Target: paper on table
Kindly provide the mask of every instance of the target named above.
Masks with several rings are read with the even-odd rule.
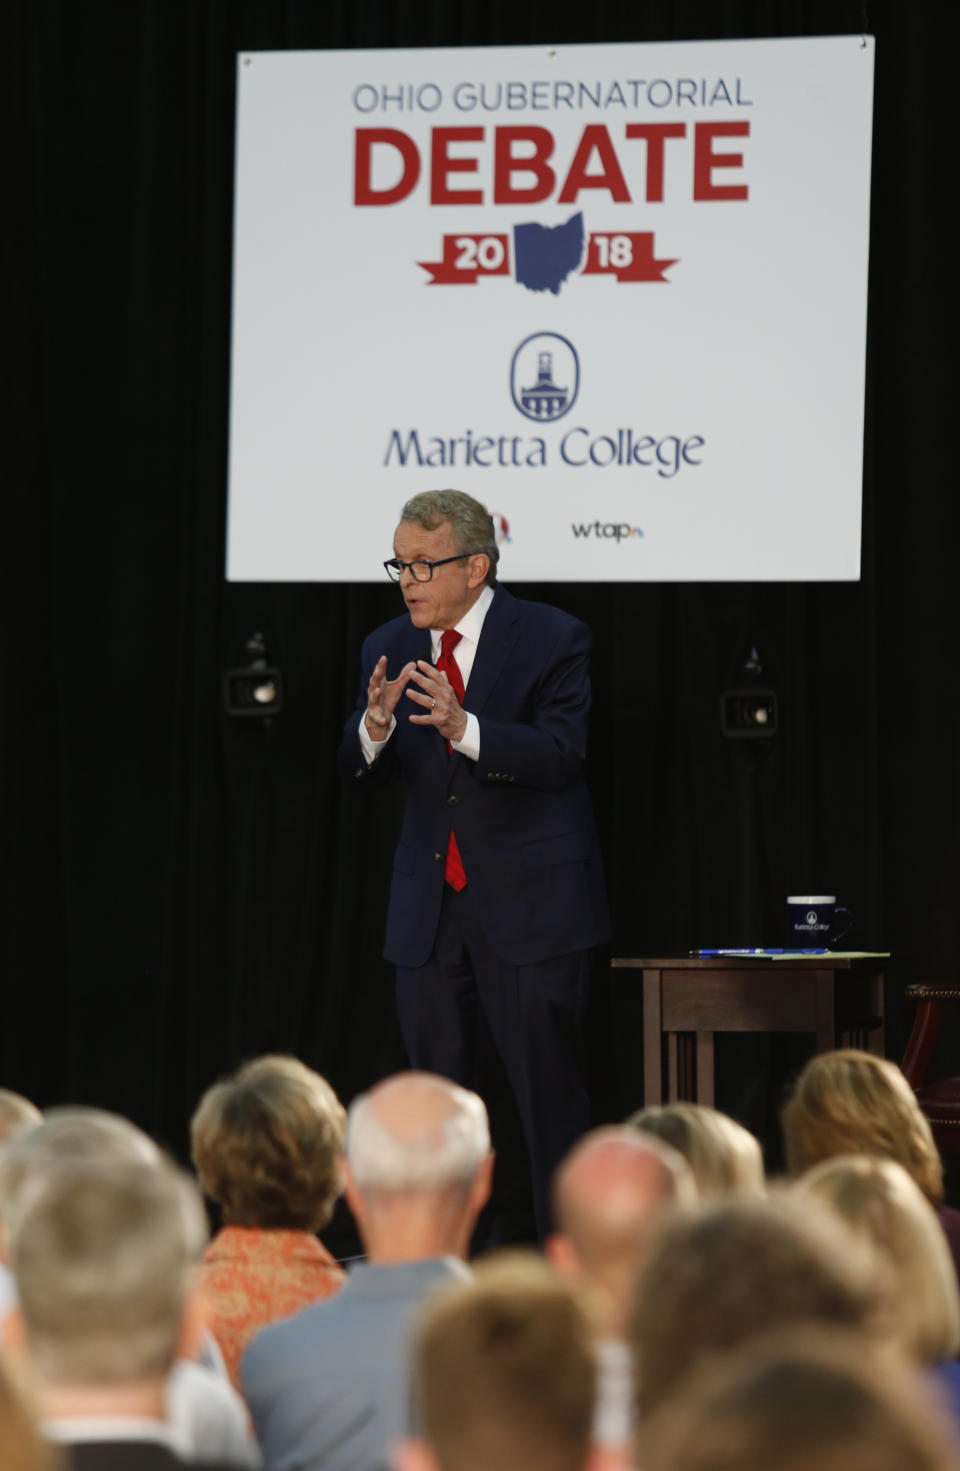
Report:
[[[827,959],[888,958],[892,952],[874,952],[854,950],[837,951],[826,950],[820,953]],[[798,950],[785,950],[765,952],[759,951],[754,953],[775,960],[806,957],[811,958],[810,953]]]
[[[876,952],[845,950],[838,951],[816,948],[788,949],[770,947],[772,948],[735,948],[701,949],[690,952],[693,957],[757,958],[768,960],[832,958],[852,959],[859,958],[889,958],[891,952]]]

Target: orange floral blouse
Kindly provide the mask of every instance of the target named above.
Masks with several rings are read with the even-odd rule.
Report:
[[[243,1352],[252,1335],[266,1324],[291,1315],[313,1302],[334,1295],[345,1281],[345,1274],[316,1236],[304,1231],[226,1226],[209,1243],[199,1264],[199,1286],[206,1323],[220,1346],[232,1383],[241,1392],[239,1369]]]

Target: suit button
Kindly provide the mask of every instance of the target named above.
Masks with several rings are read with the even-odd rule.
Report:
[[[459,800],[456,795],[451,794],[447,799],[447,805],[457,805]]]
[[[435,861],[441,861],[444,855],[440,852],[435,852],[434,857]]]

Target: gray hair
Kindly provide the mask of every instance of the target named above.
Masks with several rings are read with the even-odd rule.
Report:
[[[465,492],[451,489],[422,492],[407,501],[401,513],[401,520],[412,522],[427,530],[435,530],[448,521],[451,527],[456,550],[460,553],[482,553],[488,557],[490,564],[486,580],[488,586],[495,585],[499,551],[492,517],[483,505]]]
[[[432,1127],[413,1133],[397,1132],[377,1114],[369,1093],[357,1096],[348,1110],[346,1155],[356,1183],[362,1190],[391,1192],[412,1191],[439,1191],[451,1188],[467,1189],[490,1150],[489,1124],[484,1102],[474,1093],[443,1079],[433,1078],[429,1081],[444,1090],[450,1106],[448,1116]]]
[[[162,1156],[156,1144],[134,1124],[121,1116],[93,1107],[73,1106],[51,1109],[36,1127],[21,1132],[8,1142],[0,1153],[0,1214],[8,1232],[13,1230],[16,1216],[22,1213],[23,1203],[37,1185],[62,1167],[101,1161],[159,1163]]]
[[[173,1363],[193,1267],[205,1243],[208,1230],[199,1191],[190,1177],[172,1164],[102,1158],[53,1170],[30,1191],[22,1211],[18,1209],[10,1240],[10,1258],[34,1361],[47,1383],[113,1384],[165,1377]]]

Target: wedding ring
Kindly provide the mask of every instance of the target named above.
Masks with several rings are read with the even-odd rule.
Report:
[[[431,708],[435,708],[436,706],[436,700],[434,697],[431,704]]]

